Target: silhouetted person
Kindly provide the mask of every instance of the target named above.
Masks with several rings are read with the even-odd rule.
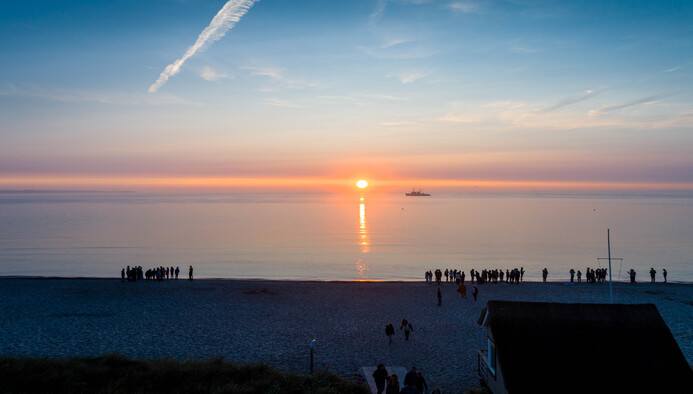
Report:
[[[436,305],[440,307],[442,304],[442,296],[440,288],[438,288],[437,295],[438,304]]]
[[[572,267],[569,272],[570,272],[570,281],[571,283],[574,282],[575,271]]]
[[[386,325],[385,332],[388,337],[390,345],[393,341],[392,338],[394,336],[395,332],[393,325],[390,323]]]
[[[630,282],[631,284],[635,284],[636,282],[636,272],[632,269],[628,271],[628,273],[630,277]]]
[[[424,388],[427,392],[428,391],[428,387],[424,377],[423,376],[421,372],[422,371],[417,371],[416,376],[416,381],[415,386],[417,390],[421,393],[425,393]]]
[[[473,287],[472,294],[475,302],[476,301],[477,301],[478,292],[479,292],[478,288],[475,284]]]
[[[124,267],[121,271],[121,282],[124,282],[125,280],[125,271]]]
[[[408,341],[410,333],[411,332],[413,331],[413,326],[406,320],[408,319],[403,319],[402,324],[401,322],[400,330],[404,329],[405,339],[406,340]]]
[[[524,274],[525,272],[524,267],[521,267],[520,272],[520,281],[523,281]]]
[[[664,278],[664,283],[667,283],[667,270],[663,268],[662,270],[663,280]]]
[[[190,265],[189,270],[189,280],[192,281],[193,279],[193,269],[192,265]]]
[[[180,271],[179,267],[176,267],[175,272],[175,279],[179,279],[178,278]]]
[[[387,381],[389,376],[384,364],[380,363],[372,375],[374,379],[376,386],[377,390],[377,394],[382,394],[385,389],[385,385]]]
[[[392,374],[388,380],[386,390],[386,394],[399,394],[400,389],[399,388],[399,384],[398,377],[396,374]]]
[[[655,283],[656,270],[653,270],[655,269],[651,267],[650,271],[649,271],[651,279],[651,283]]]
[[[411,384],[411,385],[415,385],[415,384],[417,380],[417,371],[415,366],[412,366],[410,371],[405,375],[404,381],[404,385],[407,386]]]
[[[546,282],[547,280],[548,272],[547,268],[545,268],[542,270],[542,274],[543,282]]]

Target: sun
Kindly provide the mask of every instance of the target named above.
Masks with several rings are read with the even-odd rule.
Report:
[[[368,181],[361,179],[356,182],[356,186],[361,189],[365,189],[368,185]]]

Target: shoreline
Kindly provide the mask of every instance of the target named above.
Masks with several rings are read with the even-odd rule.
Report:
[[[52,357],[97,356],[114,352],[138,359],[173,358],[183,360],[219,357],[238,363],[265,363],[289,372],[306,373],[309,363],[309,343],[316,338],[315,359],[316,370],[327,369],[344,376],[362,373],[362,367],[380,363],[408,368],[413,365],[423,372],[429,385],[451,394],[478,386],[476,349],[485,348],[486,331],[475,323],[487,301],[495,299],[529,301],[609,303],[608,283],[564,286],[562,282],[522,282],[518,284],[486,284],[479,286],[479,300],[461,299],[454,284],[442,282],[440,286],[418,282],[307,281],[224,279],[166,280],[151,286],[125,282],[115,279],[25,278],[0,278],[0,314],[13,317],[0,322],[0,355]],[[655,303],[689,363],[693,362],[693,284],[642,283],[637,285],[613,283],[616,303]],[[404,317],[415,326],[410,340],[406,341],[397,327]],[[389,345],[383,329],[387,323],[394,323],[396,330],[394,343]],[[442,307],[436,307],[436,292],[439,287],[443,295]]]
[[[245,281],[252,282],[271,282],[310,283],[420,283],[426,284],[423,279],[352,279],[288,279],[280,278],[276,279],[272,278],[236,278],[203,277],[194,279],[193,281],[234,281],[241,282]],[[23,280],[70,280],[121,281],[121,278],[111,277],[66,276],[45,276],[23,275],[0,275],[0,280],[12,279]],[[666,282],[658,281],[654,283],[637,281],[634,285],[693,285],[693,282],[681,281],[668,281]],[[575,286],[588,285],[600,286],[601,285],[608,285],[609,281],[591,284],[583,280],[582,283],[574,282]],[[568,284],[570,280],[547,280],[546,284]],[[613,285],[631,285],[629,281],[625,280],[613,281]],[[545,283],[541,280],[528,279],[520,282],[522,283]],[[497,283],[485,283],[482,285],[506,285],[511,283],[499,282]],[[187,278],[180,277],[177,281],[189,281]],[[161,282],[174,281],[177,279],[165,279]],[[441,284],[451,284],[454,282],[443,282]],[[464,284],[469,285],[469,280],[466,280]],[[139,281],[146,282],[144,279]]]

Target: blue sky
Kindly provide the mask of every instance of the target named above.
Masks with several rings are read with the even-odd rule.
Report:
[[[154,94],[148,91],[165,67],[181,57],[227,2],[223,0],[115,1],[20,1],[0,2],[0,178],[0,188],[73,185],[80,177],[125,186],[132,177],[262,177],[348,178],[552,182],[659,183],[690,189],[693,184],[693,3],[684,1],[344,1],[257,1],[224,36],[193,55]]]

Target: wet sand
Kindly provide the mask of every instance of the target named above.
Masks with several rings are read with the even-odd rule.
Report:
[[[202,359],[219,356],[234,362],[263,362],[292,372],[307,373],[309,368],[309,344],[315,338],[315,368],[331,370],[344,375],[362,373],[362,366],[374,366],[378,363],[408,367],[414,365],[423,372],[430,388],[438,387],[451,394],[478,385],[476,349],[485,347],[485,330],[476,324],[482,308],[490,299],[534,301],[608,303],[609,283],[566,286],[562,283],[481,284],[478,302],[461,298],[453,284],[441,283],[442,307],[437,307],[436,286],[418,282],[319,282],[232,280],[210,280],[121,283],[119,279],[20,279],[2,278],[0,284],[0,355],[67,357],[118,353],[138,358]],[[655,303],[689,362],[693,364],[693,284],[636,284],[616,283],[614,287],[616,303]],[[398,326],[404,317],[411,322],[414,330],[408,343]],[[393,323],[397,331],[393,345],[389,344],[383,330],[387,323]]]

